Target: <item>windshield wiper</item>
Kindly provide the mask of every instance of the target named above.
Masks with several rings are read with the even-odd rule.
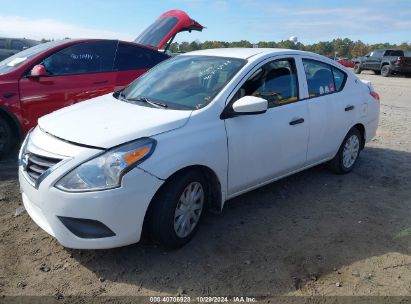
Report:
[[[158,108],[168,108],[168,106],[167,104],[156,101],[154,101],[148,98],[143,96],[139,96],[130,98],[126,98],[123,93],[119,95],[125,100],[127,101],[131,101],[144,102],[149,104]]]

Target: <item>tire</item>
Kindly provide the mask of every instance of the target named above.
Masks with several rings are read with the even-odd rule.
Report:
[[[0,117],[0,159],[7,155],[11,149],[13,145],[13,134],[10,126],[6,120],[4,118]]]
[[[382,65],[381,72],[381,76],[385,77],[389,77],[390,76],[392,72],[390,66],[388,65],[384,65],[383,67]]]
[[[355,74],[360,74],[362,70],[361,67],[362,66],[358,63],[357,62],[354,66],[353,70]]]
[[[348,133],[344,139],[337,153],[333,159],[329,162],[329,166],[331,170],[338,174],[346,174],[352,171],[358,159],[361,149],[362,136],[361,135],[357,128],[352,128]]]
[[[151,204],[149,212],[149,232],[151,237],[162,245],[166,247],[175,249],[183,246],[190,241],[198,229],[205,207],[208,202],[208,185],[204,176],[201,172],[193,170],[183,172],[174,176],[171,180],[167,181],[155,196]],[[190,200],[190,192],[198,194],[200,198],[196,200]],[[190,211],[183,202],[186,197],[191,210]],[[184,222],[192,224],[193,226],[182,225]],[[179,216],[177,212],[183,213]],[[184,217],[189,220],[185,222]],[[201,189],[196,192],[196,189]],[[200,194],[202,190],[202,197]],[[187,230],[183,229],[189,227]]]

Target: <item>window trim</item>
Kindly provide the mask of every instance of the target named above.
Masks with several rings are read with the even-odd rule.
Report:
[[[279,55],[266,58],[262,60],[253,66],[246,75],[244,75],[234,88],[228,95],[226,99],[226,104],[221,114],[220,115],[220,119],[224,120],[228,118],[231,118],[230,113],[232,110],[232,106],[234,102],[233,98],[236,93],[233,94],[233,92],[237,92],[254,73],[260,68],[266,64],[270,63],[274,61],[289,60],[293,60],[294,64],[297,88],[297,100],[287,103],[273,107],[268,107],[267,110],[268,111],[272,109],[291,104],[304,100],[304,98],[301,98],[300,85],[298,74],[297,57],[292,54],[284,54],[283,57],[277,58]],[[243,82],[244,78],[246,80]]]
[[[301,60],[304,69],[303,72],[304,73],[306,78],[305,81],[306,81],[308,97],[302,99],[300,100],[305,100],[326,96],[341,92],[345,87],[346,83],[348,79],[348,74],[344,71],[339,68],[338,68],[333,65],[323,61],[306,57],[302,57]],[[327,65],[331,67],[331,72],[333,76],[334,87],[336,87],[335,84],[335,79],[333,71],[333,69],[336,69],[345,75],[344,80],[341,85],[341,88],[332,92],[325,93],[321,95],[309,97],[309,92],[308,83],[307,79],[304,66],[304,61],[308,61],[319,62],[319,63]]]

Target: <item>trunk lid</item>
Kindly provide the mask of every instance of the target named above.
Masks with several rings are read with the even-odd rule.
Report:
[[[184,11],[178,10],[171,10],[165,13],[164,13],[158,17],[156,21],[143,31],[135,40],[136,43],[157,49],[161,49],[164,45],[178,33],[184,31],[193,31],[191,30],[201,31],[204,27],[200,24],[189,17]]]

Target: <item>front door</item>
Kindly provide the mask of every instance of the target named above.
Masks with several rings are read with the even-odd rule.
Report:
[[[22,106],[26,118],[31,127],[37,125],[37,119],[44,115],[61,108],[88,99],[112,92],[114,89],[116,78],[116,72],[113,72],[113,64],[117,41],[96,41],[76,44],[59,51],[44,59],[41,63],[46,68],[48,75],[35,78],[25,76],[20,79],[20,94]]]
[[[253,71],[252,75],[244,83],[234,96],[230,103],[244,96],[249,95],[265,98],[268,102],[268,110],[265,114],[239,116],[231,118],[225,120],[228,143],[229,156],[228,177],[228,192],[230,196],[291,172],[304,166],[306,158],[309,128],[307,100],[300,100],[296,64],[294,58],[286,58],[265,62]]]

